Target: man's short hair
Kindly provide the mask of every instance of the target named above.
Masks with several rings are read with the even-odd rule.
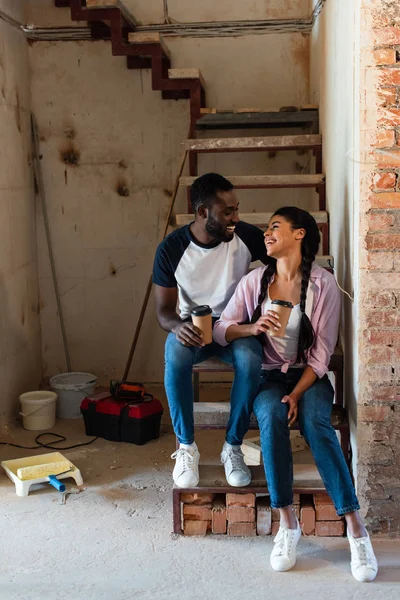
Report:
[[[197,178],[191,186],[190,195],[191,203],[194,213],[196,213],[199,207],[203,205],[209,208],[217,199],[218,192],[222,192],[231,191],[234,187],[231,182],[219,174],[213,173],[207,173]]]

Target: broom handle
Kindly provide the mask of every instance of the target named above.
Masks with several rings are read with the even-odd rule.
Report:
[[[152,274],[151,272],[146,290],[140,313],[126,365],[123,377],[123,383],[127,380],[136,348],[140,333],[143,324],[144,318],[152,288]],[[165,226],[160,242],[166,237],[179,186],[179,181],[183,171],[187,155],[187,150],[185,150],[180,161],[178,174],[175,181],[172,197],[165,221]]]

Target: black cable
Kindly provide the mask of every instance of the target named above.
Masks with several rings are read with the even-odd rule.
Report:
[[[56,447],[51,444],[57,444],[66,441],[67,439],[66,437],[52,432],[42,433],[36,436],[35,443],[39,445],[35,446],[31,446],[31,447],[15,444],[8,442],[0,442],[0,445],[4,445],[24,449],[34,450],[33,449],[45,448],[57,450],[67,450],[89,445],[96,441],[98,438],[98,436],[92,439],[91,441],[70,446],[66,447]],[[40,441],[41,436],[53,436],[56,440],[47,444]]]

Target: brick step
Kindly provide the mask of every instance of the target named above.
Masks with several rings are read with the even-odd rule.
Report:
[[[311,149],[322,150],[322,135],[296,135],[294,136],[280,136],[229,138],[217,138],[189,139],[182,142],[183,149],[193,152],[199,153],[208,152],[233,152],[256,151],[271,151],[305,149]]]
[[[132,29],[136,29],[138,23],[135,18],[132,14],[126,7],[125,3],[120,0],[86,0],[86,9],[107,9],[118,8],[120,11],[122,16],[125,21]]]
[[[128,36],[128,40],[129,44],[136,45],[143,45],[144,47],[142,56],[151,56],[151,45],[160,45],[166,57],[170,58],[170,53],[169,49],[165,43],[163,37],[157,32],[131,32]],[[147,48],[147,54],[146,51],[146,46]]]
[[[244,176],[226,175],[225,177],[238,189],[257,189],[280,188],[312,188],[325,184],[325,174],[290,174],[288,175],[258,175]],[[198,177],[190,177],[186,176],[180,178],[179,186],[190,187]]]
[[[237,109],[234,111],[225,111],[219,114],[218,109],[202,109],[201,114],[204,115],[197,120],[196,127],[197,130],[228,130],[237,129],[303,127],[313,128],[313,130],[318,131],[318,121],[319,115],[318,110],[274,111],[263,111],[259,109]]]
[[[240,213],[240,217],[242,221],[252,224],[257,225],[267,225],[274,212],[253,212],[251,213]],[[189,214],[179,214],[175,215],[175,224],[180,226],[184,225],[189,224],[193,222],[194,218],[193,214],[187,213]],[[328,223],[328,213],[325,211],[315,211],[310,213],[315,219],[318,224],[323,224]],[[232,178],[227,178],[233,183]],[[189,179],[195,179],[194,177]]]
[[[194,402],[194,424],[196,428],[203,429],[226,429],[229,420],[230,412],[230,402]],[[331,417],[331,424],[336,429],[347,426],[347,422],[345,410],[342,406],[333,405]],[[258,424],[255,415],[251,414],[249,429],[258,429]],[[292,426],[292,430],[298,430],[300,426],[296,423]]]

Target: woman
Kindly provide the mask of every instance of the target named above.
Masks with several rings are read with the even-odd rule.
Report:
[[[221,345],[249,336],[261,336],[264,348],[263,368],[260,386],[253,409],[259,423],[262,451],[272,507],[280,510],[280,527],[271,556],[271,567],[277,571],[287,571],[296,564],[296,547],[301,535],[299,523],[292,509],[293,497],[293,468],[289,426],[298,419],[301,433],[310,447],[324,484],[334,503],[337,513],[345,517],[350,545],[352,574],[359,581],[370,581],[375,578],[378,568],[370,540],[358,512],[359,506],[348,468],[330,420],[334,392],[327,376],[329,362],[337,341],[340,312],[340,292],[332,275],[314,263],[320,241],[320,234],[314,218],[307,212],[295,207],[284,207],[275,212],[265,233],[265,243],[269,257],[274,259],[270,265],[253,271],[241,280],[234,294],[214,328],[214,338]],[[283,300],[294,305],[283,337],[272,336],[282,328],[277,313],[271,309],[271,300]]]

